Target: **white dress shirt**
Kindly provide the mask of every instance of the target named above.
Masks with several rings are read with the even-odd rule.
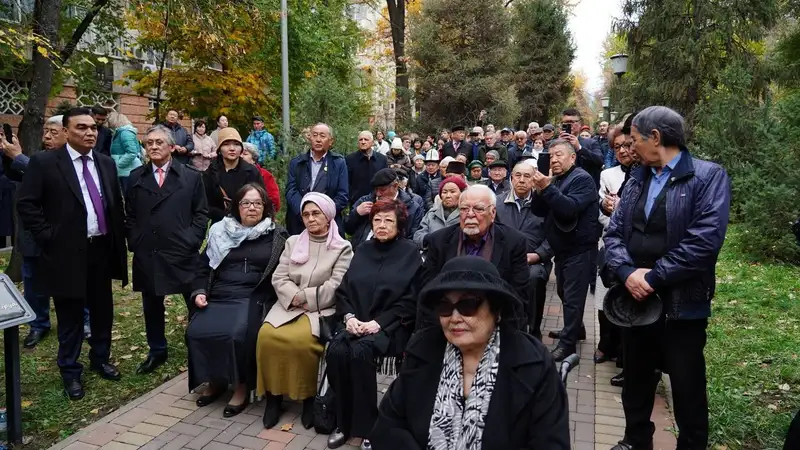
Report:
[[[87,237],[100,236],[98,220],[87,186],[83,173],[83,163],[81,157],[82,155],[67,144],[66,147],[76,173],[86,209],[87,231]],[[87,155],[88,157],[87,166],[102,199],[103,195],[102,187],[97,183],[100,183],[100,179],[94,163],[93,152],[91,149]]]

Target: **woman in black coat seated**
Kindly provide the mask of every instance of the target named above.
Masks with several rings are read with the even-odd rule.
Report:
[[[536,338],[515,329],[513,311],[520,310],[518,298],[511,287],[504,282],[493,264],[475,256],[461,256],[446,262],[440,274],[421,291],[420,300],[437,314],[441,327],[431,327],[416,333],[408,344],[403,369],[386,393],[380,406],[378,421],[369,436],[374,450],[460,450],[531,449],[566,450],[570,448],[567,395],[549,351]]]
[[[372,225],[371,238],[361,244],[336,293],[336,317],[345,328],[330,342],[326,357],[328,378],[336,398],[338,429],[329,436],[328,447],[332,449],[340,447],[351,437],[366,438],[377,417],[377,372],[392,374],[413,329],[416,301],[415,280],[422,263],[418,248],[413,242],[404,238],[397,230],[405,230],[408,218],[405,204],[396,200],[380,200],[373,205],[370,215]],[[365,441],[361,448],[369,448],[369,441]]]
[[[265,191],[260,185],[246,184],[234,194],[231,214],[211,227],[208,236],[206,250],[201,256],[201,266],[196,279],[192,298],[198,310],[192,318],[187,330],[187,342],[189,357],[189,389],[195,389],[202,383],[209,383],[207,390],[196,402],[201,407],[210,404],[227,391],[229,384],[234,386],[234,394],[223,413],[223,417],[232,417],[244,410],[248,402],[248,392],[256,386],[256,342],[264,311],[269,309],[276,298],[271,279],[289,234],[273,222],[274,208]]]

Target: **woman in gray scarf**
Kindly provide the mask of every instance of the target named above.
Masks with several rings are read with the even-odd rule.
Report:
[[[203,383],[208,383],[206,390],[195,402],[201,407],[210,404],[227,391],[229,385],[234,386],[234,393],[223,413],[223,417],[232,417],[243,411],[248,403],[247,393],[256,386],[256,344],[258,331],[266,311],[275,302],[276,296],[271,279],[285,245],[288,233],[273,222],[274,208],[263,187],[255,184],[246,184],[233,196],[231,214],[211,227],[191,298],[198,309],[187,328],[187,344],[189,356],[189,390],[197,388]]]

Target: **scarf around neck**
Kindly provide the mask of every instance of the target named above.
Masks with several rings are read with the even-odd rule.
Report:
[[[326,238],[326,250],[339,250],[351,244],[340,236],[338,226],[335,220],[336,216],[336,206],[333,200],[323,193],[309,192],[301,199],[301,212],[306,203],[311,202],[318,206],[325,216],[328,222],[329,226],[328,234]],[[302,233],[300,234],[290,257],[292,263],[300,265],[304,264],[310,260],[310,235],[307,229],[304,229]]]
[[[252,227],[247,227],[243,225],[231,216],[226,216],[222,221],[218,222],[211,226],[209,233],[207,248],[206,252],[209,259],[209,266],[213,269],[217,269],[221,263],[232,249],[237,247],[246,240],[254,240],[271,231],[276,227],[269,217]]]
[[[469,396],[463,397],[463,361],[461,353],[453,344],[448,343],[445,351],[443,365],[437,390],[434,407],[429,428],[429,438],[426,450],[481,450],[482,436],[491,399],[495,386],[499,366],[500,346],[499,330],[495,328],[477,368]]]

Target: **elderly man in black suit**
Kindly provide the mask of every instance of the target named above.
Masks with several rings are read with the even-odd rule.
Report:
[[[441,158],[449,157],[455,158],[460,153],[466,154],[471,153],[471,145],[465,141],[466,135],[466,127],[459,125],[452,127],[450,135],[452,139],[446,143],[440,153]]]
[[[150,161],[136,169],[130,174],[125,206],[128,247],[133,254],[133,290],[142,292],[143,309],[149,352],[147,359],[138,366],[137,373],[151,373],[167,360],[167,345],[164,321],[164,296],[172,294],[184,294],[188,312],[192,312],[189,301],[192,282],[196,276],[200,248],[204,238],[208,221],[208,207],[201,173],[189,166],[178,163],[172,157],[175,144],[173,133],[161,124],[147,130],[144,145]]]
[[[591,176],[584,170],[576,166],[576,150],[567,140],[559,139],[549,144],[551,177],[536,170],[533,174],[533,184],[537,192],[533,199],[536,214],[545,218],[546,237],[554,252],[557,292],[562,301],[564,314],[564,329],[550,336],[560,338],[557,348],[553,352],[554,359],[559,362],[577,350],[577,342],[585,331],[583,324],[583,312],[590,282],[596,277],[597,227],[599,208],[598,191]]]
[[[424,241],[428,250],[423,266],[420,286],[424,286],[438,274],[446,262],[458,256],[468,255],[479,256],[491,261],[498,269],[501,277],[511,284],[521,299],[530,297],[529,271],[527,261],[527,241],[524,235],[509,226],[495,222],[497,197],[491,189],[484,185],[472,185],[461,194],[459,201],[460,224],[449,226],[428,235]],[[420,329],[439,324],[431,311],[418,304],[418,310],[416,328]],[[525,311],[519,311],[516,317],[506,319],[516,321],[519,328],[524,327],[523,318]]]
[[[536,169],[533,164],[524,161],[517,164],[513,169],[511,178],[512,190],[498,199],[496,204],[498,221],[503,224],[522,233],[527,238],[527,266],[530,274],[531,296],[527,298],[528,302],[526,306],[530,333],[541,339],[541,325],[546,295],[546,286],[552,267],[553,252],[546,239],[543,218],[536,215],[531,207],[533,196],[533,175]]]
[[[120,380],[120,372],[109,362],[113,313],[112,279],[121,280],[124,287],[128,280],[122,196],[115,163],[110,157],[94,152],[97,136],[97,125],[87,108],[74,108],[64,114],[63,123],[67,133],[67,143],[62,149],[37,153],[31,158],[19,193],[18,212],[24,227],[29,230],[42,250],[38,263],[43,286],[53,298],[58,320],[58,364],[69,399],[80,400],[84,395],[81,379],[83,366],[78,362],[84,333],[83,324],[83,309],[85,304],[90,312],[92,335],[89,340],[91,369],[107,379]]]

